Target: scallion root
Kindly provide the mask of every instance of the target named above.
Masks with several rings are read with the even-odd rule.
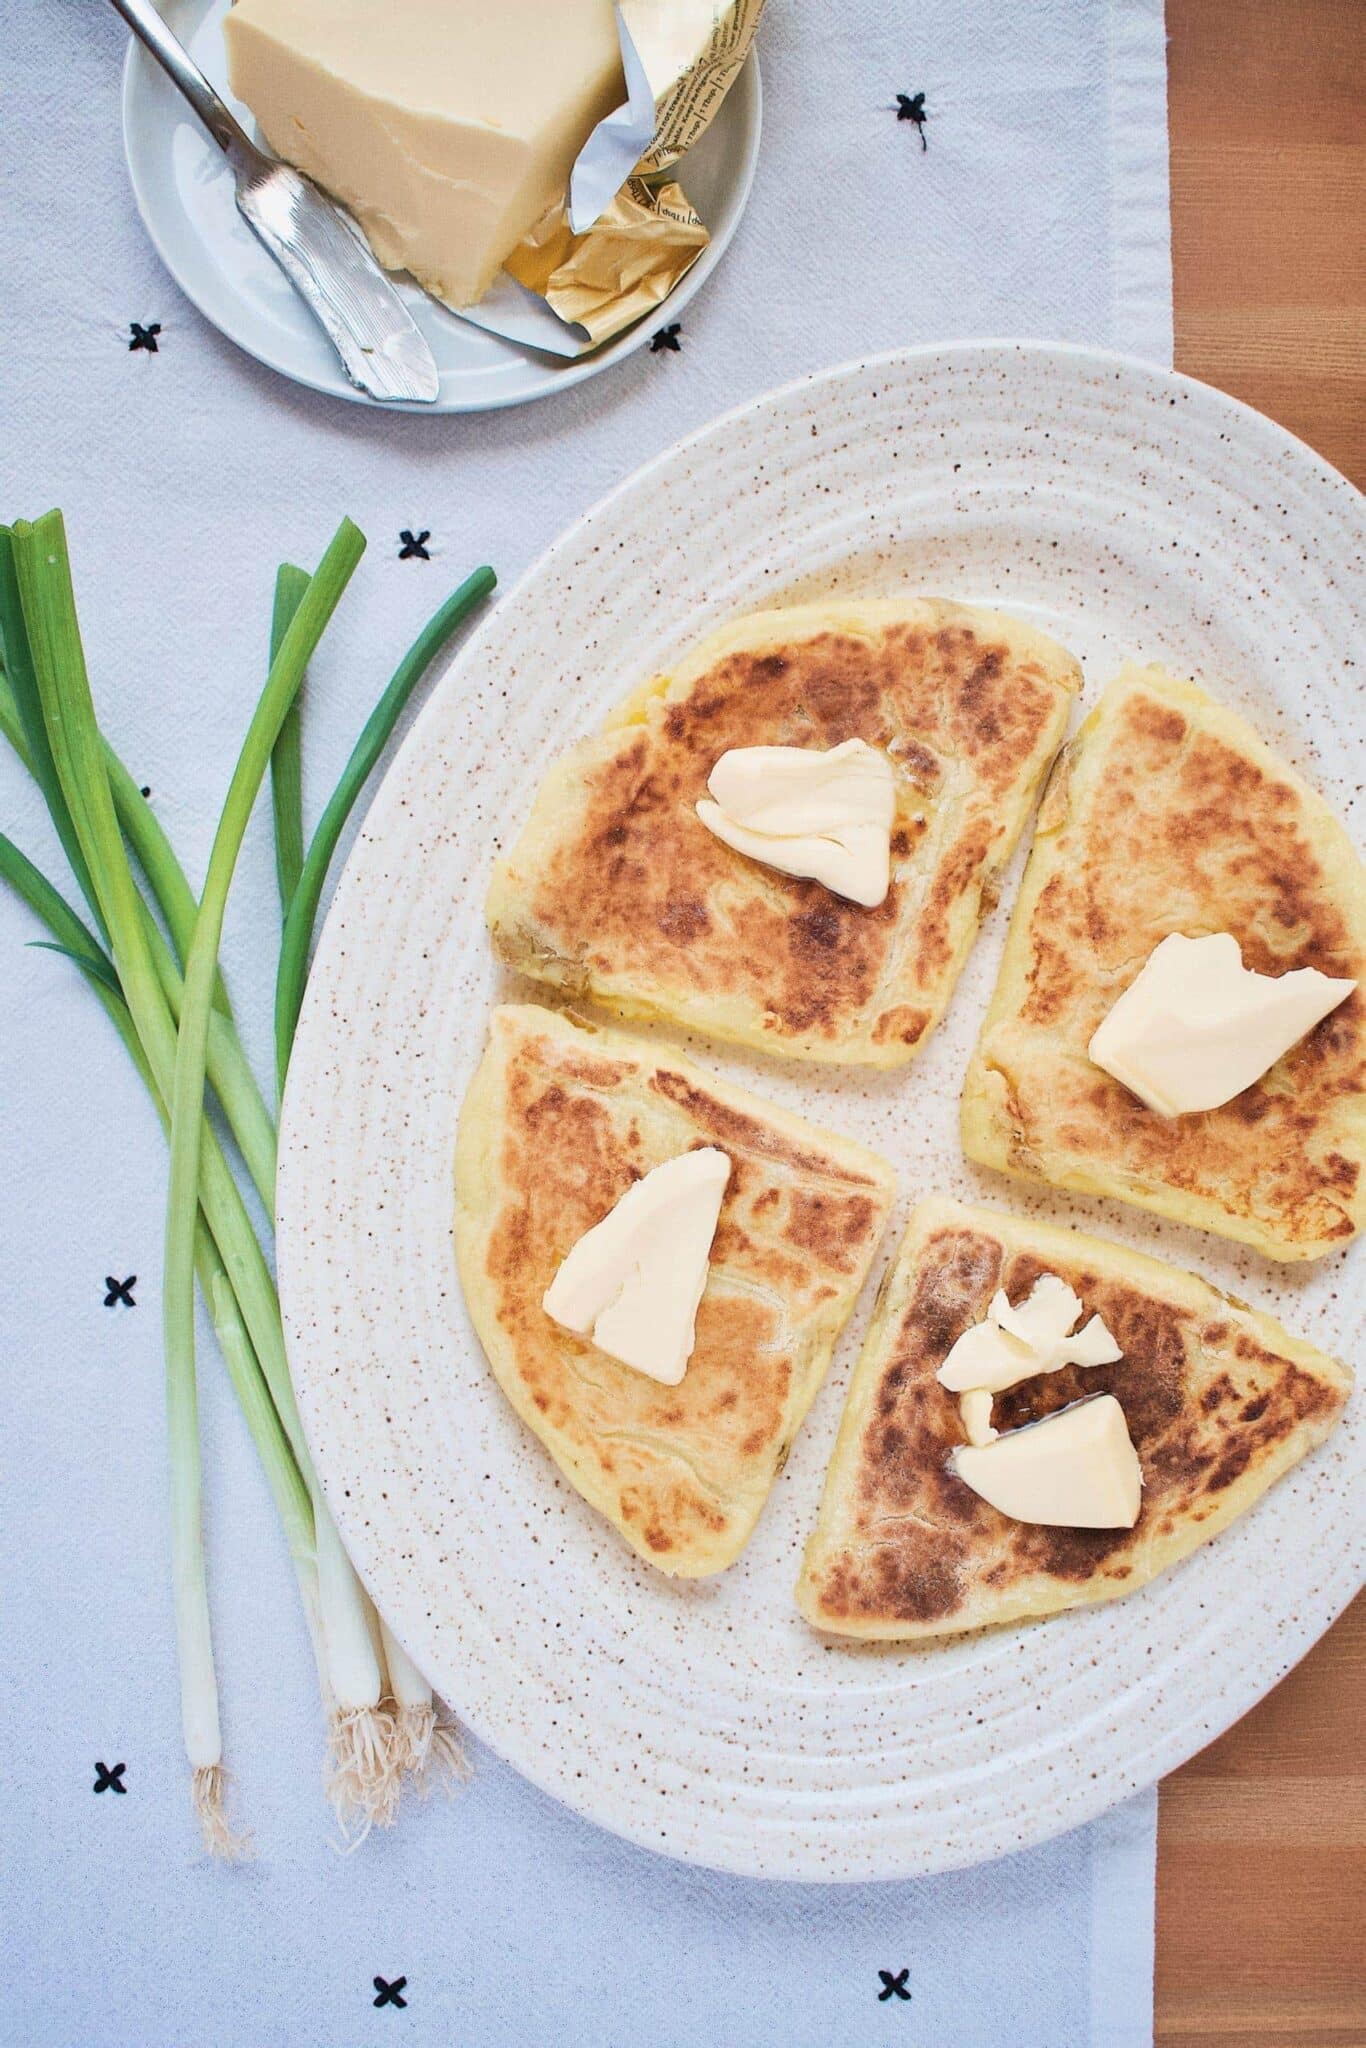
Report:
[[[396,1816],[402,1773],[395,1715],[387,1704],[335,1713],[330,1721],[328,1739],[327,1794],[348,1851],[358,1847],[374,1826],[389,1827]]]
[[[455,1722],[439,1720],[436,1704],[430,1698],[423,1704],[398,1705],[396,1709],[396,1740],[401,1760],[400,1768],[423,1797],[436,1785],[452,1797],[458,1785],[468,1780],[472,1773],[465,1748],[463,1732]]]
[[[425,1793],[433,1785],[439,1786],[450,1798],[459,1786],[472,1777],[472,1767],[466,1750],[463,1731],[456,1722],[436,1720],[434,1715],[428,1747],[421,1764],[415,1767],[415,1776],[420,1789]]]
[[[399,1772],[423,1798],[436,1786],[449,1796],[472,1775],[461,1728],[455,1722],[438,1719],[438,1708],[429,1694],[425,1702],[400,1704],[391,1699],[386,1702],[394,1713],[396,1759]]]
[[[224,1803],[227,1775],[221,1765],[199,1766],[193,1771],[191,1787],[192,1802],[206,1851],[212,1856],[231,1862],[243,1860],[250,1855],[250,1837],[236,1834],[227,1819]]]
[[[448,1794],[470,1774],[464,1751],[462,1731],[453,1723],[438,1721],[438,1710],[431,1688],[380,1615],[379,1626],[389,1688],[386,1699],[393,1705],[402,1770],[424,1796],[434,1782],[440,1782]]]
[[[428,1703],[424,1705],[396,1705],[394,1709],[397,1748],[402,1772],[413,1777],[420,1783],[430,1755],[436,1722],[434,1705]]]

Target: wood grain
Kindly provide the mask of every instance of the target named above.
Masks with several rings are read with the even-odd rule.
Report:
[[[1361,0],[1168,0],[1172,223],[1176,358],[1177,366],[1242,398],[1302,436],[1360,484],[1366,476],[1366,12]]]
[[[1167,0],[1176,366],[1246,400],[1299,435],[1360,484],[1366,477],[1366,4],[1361,0]],[[1366,1595],[1281,1685],[1226,1735],[1163,1784],[1160,1795],[1155,2036],[1165,2048],[1364,2048],[1366,2029]]]

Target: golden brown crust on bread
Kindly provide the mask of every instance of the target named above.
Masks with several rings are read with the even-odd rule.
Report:
[[[1274,975],[1310,965],[1331,976],[1366,979],[1366,873],[1332,812],[1244,722],[1192,685],[1152,668],[1122,672],[1059,760],[1047,791],[996,989],[965,1084],[962,1133],[968,1156],[1008,1172],[1132,1201],[1170,1217],[1246,1241],[1273,1258],[1310,1259],[1346,1242],[1366,1219],[1366,992],[1359,989],[1253,1086],[1220,1109],[1173,1119],[1160,1117],[1087,1059],[1086,1046],[1102,1018],[1163,936],[1227,931],[1240,941],[1245,966]]]
[[[1118,1597],[1143,1585],[1221,1530],[1332,1429],[1352,1384],[1348,1369],[1185,1271],[1077,1233],[935,1198],[918,1207],[888,1278],[851,1387],[816,1529],[808,1545],[797,1597],[805,1618],[831,1633],[898,1639],[962,1631]],[[948,1453],[965,1440],[957,1401],[934,1377],[957,1337],[982,1318],[997,1287],[1016,1302],[1046,1270],[1075,1288],[1088,1315],[1100,1314],[1125,1354],[1114,1365],[1065,1368],[996,1396],[992,1420],[998,1430],[1018,1428],[1088,1394],[1113,1393],[1123,1407],[1145,1480],[1140,1518],[1133,1531],[1053,1528],[1021,1524],[993,1508],[947,1470]]]
[[[983,893],[1013,850],[1039,782],[1061,740],[1081,673],[1071,655],[1020,622],[935,599],[821,605],[753,615],[712,636],[670,675],[656,678],[549,772],[521,838],[496,870],[486,911],[497,949],[513,967],[626,1015],[675,1017],[724,1038],[797,1057],[893,1065],[909,1060],[941,1015],[977,927]],[[873,910],[840,899],[818,882],[785,876],[739,854],[703,828],[693,808],[725,750],[768,743],[827,749],[856,736],[889,753],[897,774],[891,890]]]
[[[748,1539],[862,1285],[886,1222],[893,1194],[891,1170],[874,1154],[711,1077],[678,1055],[531,1005],[494,1010],[488,1048],[462,1108],[456,1159],[456,1248],[468,1311],[503,1391],[584,1497],[610,1519],[637,1552],[665,1572],[692,1577],[724,1569]],[[681,1385],[667,1387],[631,1370],[553,1322],[540,1306],[545,1289],[571,1246],[650,1168],[689,1149],[710,1144],[727,1152],[733,1167],[718,1223],[692,1357]]]

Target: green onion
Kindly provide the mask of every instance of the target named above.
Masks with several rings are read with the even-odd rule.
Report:
[[[451,1783],[467,1773],[458,1729],[438,1722],[431,1690],[368,1603],[321,1497],[314,1493],[322,1606],[331,1666],[343,1711],[334,1723],[331,1745],[333,1798],[341,1819],[346,1805],[384,1823],[391,1819],[398,1778],[406,1771],[421,1777],[433,1767]],[[281,797],[277,794],[277,867],[285,918],[276,991],[277,1086],[282,1090],[306,977],[313,930],[327,871],[348,817],[421,677],[470,611],[497,585],[493,570],[483,567],[468,578],[434,615],[403,659],[361,734],[321,818],[300,875],[288,887],[286,867],[279,858]],[[394,1704],[391,1738],[382,1735],[372,1710],[379,1705],[376,1637]],[[283,568],[275,592],[277,621],[282,607]]]
[[[302,808],[301,708],[297,695],[285,715],[271,755],[271,785],[277,874],[282,914],[286,914],[298,882],[304,858]],[[269,654],[273,663],[290,623],[309,584],[307,573],[287,562],[277,572]]]
[[[363,729],[319,823],[286,914],[276,986],[275,1009],[277,1089],[282,1093],[308,969],[308,960],[317,911],[330,862],[355,801],[381,755],[410,696],[430,663],[474,607],[497,586],[494,570],[483,566],[466,579],[430,620],[399,665]]]
[[[291,889],[303,829],[289,749],[275,757],[309,657],[365,543],[346,521],[313,580],[287,567],[279,579],[270,673],[247,735],[213,848],[202,913],[167,838],[138,787],[99,733],[85,670],[60,514],[0,532],[0,727],[38,783],[108,950],[10,841],[0,834],[0,875],[28,902],[52,935],[43,944],[75,961],[113,1021],[172,1136],[172,1197],[168,1206],[166,1327],[168,1419],[172,1453],[173,1553],[184,1723],[196,1805],[209,1847],[227,1854],[235,1847],[224,1817],[221,1744],[203,1563],[193,1329],[193,1278],[197,1274],[240,1403],[262,1457],[295,1563],[329,1714],[333,1801],[344,1821],[358,1810],[364,1825],[391,1817],[400,1772],[439,1763],[460,1774],[458,1730],[437,1724],[430,1690],[367,1602],[322,1499],[299,1424],[271,1273],[203,1101],[206,1072],[267,1208],[273,1207],[274,1127],[241,1049],[216,958],[237,849],[270,757],[282,902],[289,891],[281,980],[287,955],[297,980],[283,1051],[286,1062],[314,919],[328,864],[352,806],[422,671],[494,578],[482,570],[444,605],[402,663],[359,741]],[[125,836],[170,934],[174,956],[136,885]]]
[[[183,1689],[187,1751],[196,1770],[220,1763],[221,1752],[203,1565],[194,1339],[194,1229],[198,1198],[208,1028],[226,900],[241,841],[283,717],[299,686],[307,663],[364,549],[364,539],[349,521],[342,522],[286,634],[249,727],[216,832],[188,959],[170,1091],[171,1133],[163,1291],[163,1327],[167,1366],[168,1425],[173,1445],[172,1503],[175,1538],[178,1631],[188,1684]],[[111,918],[120,977],[117,921]]]
[[[79,842],[130,1016],[163,1101],[170,1099],[175,1076],[175,1034],[147,943],[142,900],[135,885],[117,822],[84,663],[62,520],[54,512],[31,526],[21,521],[11,531],[13,558],[44,726],[60,790]],[[182,1727],[192,1774],[192,1796],[208,1846],[221,1852],[233,1843],[222,1808],[221,1736],[202,1546],[201,1474],[193,1348],[178,1343],[167,1351],[168,1436],[171,1458],[173,1592],[180,1654]],[[185,1234],[192,1261],[197,1192],[192,1181]]]
[[[186,970],[171,1107],[172,1127],[163,1302],[169,1392],[193,1387],[193,1294],[190,1221],[197,1178],[211,994],[228,891],[240,843],[285,712],[299,686],[308,659],[365,545],[356,528],[344,522],[308,587],[283,638],[246,736],[215,838]],[[310,1471],[285,1366],[277,1387],[267,1365],[276,1402],[310,1482],[327,1671],[338,1711],[333,1740],[343,1798],[348,1798],[388,1771],[375,1717],[383,1687],[363,1593]]]
[[[116,971],[137,1033],[163,1101],[173,1096],[176,1060],[174,1027],[148,949],[142,906],[120,837],[81,650],[61,517],[52,514],[32,528],[22,524],[13,530],[14,558],[43,717],[57,777],[111,942]],[[167,1359],[168,1419],[172,1454],[173,1544],[178,1632],[182,1650],[182,1716],[194,1777],[194,1800],[211,1846],[223,1847],[225,1832],[221,1811],[221,1743],[203,1574],[198,1436],[192,1353],[176,1335]],[[206,1129],[202,1161],[204,1203],[245,1320],[291,1442],[297,1428],[272,1281],[220,1148]],[[301,670],[308,639],[302,634],[292,659]],[[188,1223],[193,1240],[194,1191],[191,1183]]]
[[[432,617],[404,657],[366,723],[319,822],[299,878],[287,901],[277,980],[275,1010],[277,1089],[283,1089],[304,989],[317,910],[331,860],[357,798],[372,773],[416,685],[463,620],[497,586],[494,571],[484,566],[465,580]],[[395,1707],[391,1755],[386,1759],[376,1754],[368,1718],[359,1713],[343,1717],[332,1742],[333,1783],[340,1795],[385,1822],[392,1816],[387,1790],[405,1770],[421,1778],[433,1768],[451,1783],[467,1774],[459,1730],[438,1721],[432,1691],[378,1617],[381,1650]],[[345,1599],[353,1575],[329,1516],[315,1496],[320,1578],[325,1618],[338,1617],[349,1626],[343,1642],[334,1622],[332,1650],[339,1663],[349,1648],[357,1675],[366,1670],[358,1628],[360,1609]]]

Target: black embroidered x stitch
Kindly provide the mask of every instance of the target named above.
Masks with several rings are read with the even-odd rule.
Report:
[[[879,2002],[886,2002],[895,1996],[899,2000],[909,2001],[912,1995],[906,1987],[910,1969],[903,1969],[894,1975],[886,1970],[879,1970],[878,1974],[884,1988],[877,1994]]]
[[[128,1789],[121,1781],[127,1765],[121,1761],[111,1768],[101,1761],[97,1761],[95,1766],[98,1776],[92,1790],[98,1795],[109,1789],[118,1794],[126,1795]]]
[[[400,531],[401,546],[398,559],[418,558],[429,561],[430,556],[425,544],[430,538],[430,530],[423,529],[416,536],[408,528]]]
[[[923,150],[927,150],[925,123],[928,117],[925,108],[925,93],[921,91],[911,96],[901,93],[896,94],[898,121],[909,120],[917,127]]]
[[[137,1278],[135,1274],[122,1281],[107,1273],[105,1277],[106,1293],[104,1299],[104,1305],[111,1308],[121,1304],[130,1308],[136,1306],[131,1290],[135,1286]]]
[[[377,1975],[372,1979],[377,1994],[372,2003],[377,2009],[391,2004],[400,2008],[405,2008],[407,2001],[400,1995],[406,1984],[406,1976],[402,1976],[390,1983]]]
[[[655,332],[650,343],[650,352],[655,353],[666,351],[681,352],[681,344],[678,338],[680,331],[680,323],[675,321]]]
[[[157,338],[161,330],[160,323],[154,322],[146,326],[135,321],[130,323],[130,338],[128,348],[130,352],[142,350],[152,353],[159,352]]]

